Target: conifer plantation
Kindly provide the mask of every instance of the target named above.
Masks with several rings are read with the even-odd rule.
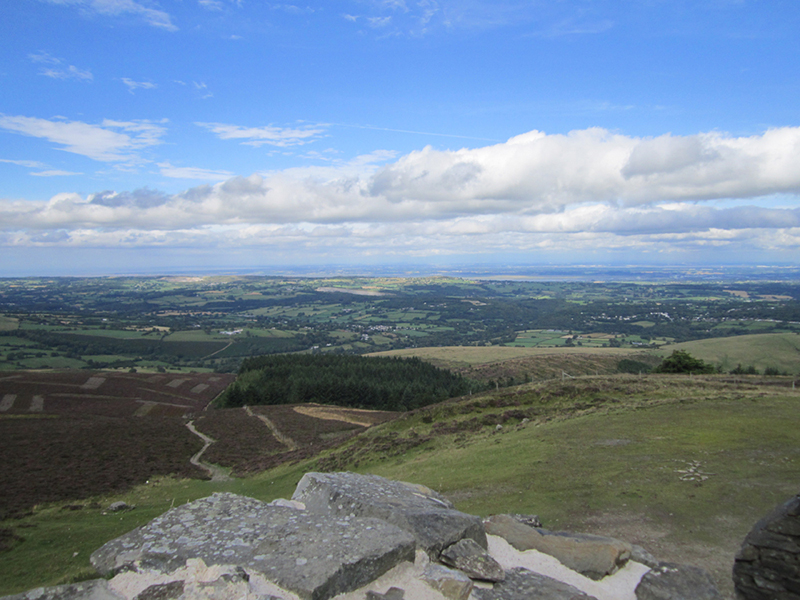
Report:
[[[476,390],[483,385],[467,380],[461,376],[436,367],[417,358],[391,358],[328,354],[310,355],[289,354],[257,357],[245,360],[240,368],[237,380],[219,400],[219,406],[226,407],[266,404],[293,404],[310,402],[376,410],[401,411],[411,410]]]

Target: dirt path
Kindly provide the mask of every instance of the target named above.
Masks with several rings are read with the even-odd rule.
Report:
[[[233,344],[233,340],[230,340],[227,345],[220,349],[202,358],[201,360],[205,360],[210,358],[221,352],[222,352],[228,348]]]
[[[317,406],[298,406],[293,409],[297,413],[320,419],[340,421],[349,423],[365,427],[370,427],[375,423],[363,418],[359,419],[358,416],[359,409],[349,409],[346,411],[339,409]],[[364,414],[371,411],[364,410]]]
[[[244,407],[247,414],[252,417],[256,417],[262,421],[270,430],[273,436],[287,447],[290,451],[297,450],[299,446],[292,438],[280,432],[273,422],[265,416],[255,414],[248,405]]]
[[[200,459],[209,446],[214,443],[216,440],[198,431],[194,426],[193,421],[189,421],[186,425],[191,432],[201,438],[204,442],[204,446],[200,451],[190,458],[190,462],[209,473],[212,481],[228,481],[232,479],[223,469],[215,465],[208,463],[203,463]]]

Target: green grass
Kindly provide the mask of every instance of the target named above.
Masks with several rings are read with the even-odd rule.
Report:
[[[16,330],[19,326],[18,319],[12,317],[4,316],[0,315],[0,331],[5,331]]]
[[[709,339],[675,344],[663,347],[659,353],[665,357],[675,350],[685,350],[693,356],[711,364],[719,365],[726,373],[740,364],[744,367],[752,365],[762,372],[767,367],[775,367],[791,374],[800,374],[800,333],[772,333]]]

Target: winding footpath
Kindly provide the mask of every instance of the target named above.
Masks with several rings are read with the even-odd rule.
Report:
[[[212,481],[228,481],[232,479],[222,468],[212,464],[203,462],[200,459],[204,453],[216,440],[208,436],[197,430],[194,426],[194,421],[190,421],[185,424],[189,430],[204,441],[204,445],[202,449],[190,458],[190,462],[194,465],[208,472]]]

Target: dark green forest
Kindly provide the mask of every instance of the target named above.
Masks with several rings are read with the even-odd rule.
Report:
[[[264,356],[246,359],[241,366],[237,380],[217,402],[222,407],[267,404],[290,404],[310,402],[376,410],[399,411],[410,410],[477,390],[482,385],[468,380],[458,375],[436,367],[417,358],[387,358],[326,354],[310,355],[290,354]]]

